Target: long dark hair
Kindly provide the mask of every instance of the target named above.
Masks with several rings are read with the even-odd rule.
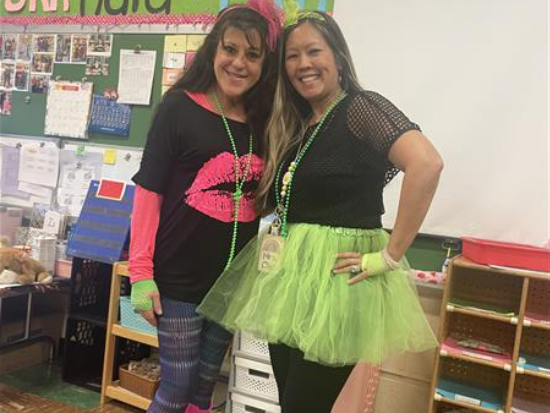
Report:
[[[245,7],[236,7],[228,10],[221,11],[215,24],[197,53],[192,63],[179,80],[168,90],[167,94],[177,91],[181,93],[182,89],[192,92],[206,92],[216,85],[216,79],[213,65],[218,46],[223,40],[225,32],[230,28],[234,28],[240,30],[246,34],[247,39],[250,44],[256,31],[261,41],[261,52],[265,55],[260,78],[256,84],[243,96],[244,105],[247,115],[247,123],[255,136],[261,144],[264,138],[266,125],[272,108],[272,99],[275,91],[277,67],[276,57],[277,53],[269,50],[266,43],[268,35],[268,25],[265,19],[257,12]]]
[[[267,201],[270,188],[275,178],[277,168],[288,150],[293,147],[304,134],[306,127],[306,122],[312,111],[310,104],[293,88],[285,68],[286,53],[285,46],[290,35],[296,28],[303,24],[310,24],[319,31],[333,52],[340,77],[340,87],[348,93],[360,92],[362,88],[359,83],[349,49],[340,28],[332,17],[325,13],[317,11],[299,12],[296,23],[285,28],[279,48],[279,71],[272,113],[268,122],[266,137],[267,149],[264,159],[264,165],[263,174],[258,187],[255,200],[256,210],[262,214],[270,212],[267,208]]]

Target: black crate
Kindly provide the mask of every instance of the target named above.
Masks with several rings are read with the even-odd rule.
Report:
[[[62,376],[63,380],[93,390],[100,391],[101,377],[102,374],[106,332],[105,327],[96,323],[80,319],[68,318],[67,325],[63,363]]]
[[[91,390],[100,391],[104,357],[106,332],[105,327],[85,320],[69,318],[67,328],[64,351],[62,375],[63,380]],[[118,338],[116,344],[113,379],[118,379],[118,367],[132,360],[140,360],[150,356],[150,346],[129,340]]]
[[[69,316],[75,318],[80,318],[92,322],[96,321],[97,323],[104,324],[107,316],[110,293],[110,289],[112,269],[112,265],[90,260],[74,257],[73,262],[71,276],[70,309]]]
[[[71,277],[70,306],[64,350],[63,370],[62,375],[65,381],[94,390],[100,391],[101,379],[104,358],[106,331],[112,272],[112,265],[82,258],[74,257],[73,261]],[[127,340],[118,338],[116,343],[114,373],[118,376],[118,367],[130,360],[138,360],[149,356],[150,350],[148,346]],[[129,279],[123,276],[121,286],[121,293],[129,293],[130,289]]]

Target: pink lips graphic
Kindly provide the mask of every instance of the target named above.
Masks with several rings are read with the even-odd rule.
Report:
[[[232,196],[232,192],[226,190],[212,189],[218,185],[224,183],[235,183],[234,156],[228,152],[223,152],[205,163],[198,173],[192,185],[186,193],[186,197],[185,202],[197,210],[213,218],[223,222],[233,222],[234,202]],[[238,221],[243,222],[248,222],[253,221],[256,217],[253,205],[253,195],[251,191],[245,192],[240,205]],[[263,163],[261,159],[256,155],[252,155],[251,169],[247,177],[247,182],[259,180],[261,175]],[[248,155],[244,155],[239,158],[240,176],[244,173],[246,167],[248,162]]]

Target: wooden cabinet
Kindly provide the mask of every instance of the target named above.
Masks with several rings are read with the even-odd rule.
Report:
[[[118,381],[113,381],[116,351],[116,342],[117,338],[122,338],[153,347],[158,347],[158,340],[157,336],[129,329],[121,326],[118,320],[121,285],[121,277],[126,277],[129,275],[126,261],[113,264],[113,271],[111,279],[111,291],[109,303],[106,330],[105,351],[101,389],[101,405],[103,406],[109,399],[113,399],[124,402],[133,406],[146,410],[151,402],[150,400],[120,387]]]
[[[457,257],[451,262],[441,310],[439,334],[440,345],[435,360],[429,413],[439,413],[457,411],[462,407],[474,412],[545,413],[550,402],[550,371],[548,363],[550,352],[550,275],[520,270],[502,270],[476,264],[462,257]]]

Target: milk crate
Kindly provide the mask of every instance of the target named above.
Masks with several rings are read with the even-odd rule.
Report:
[[[281,413],[281,409],[279,405],[274,404],[247,396],[238,393],[232,392],[229,396],[228,406],[225,413]]]
[[[235,335],[234,344],[234,350],[236,355],[258,359],[264,361],[270,362],[270,357],[269,350],[267,342],[256,338],[244,332],[241,332]]]
[[[103,356],[105,345],[105,328],[99,324],[85,320],[69,318],[67,324],[63,363],[62,376],[63,380],[70,383],[96,391],[100,390],[101,377],[103,364]]]
[[[70,315],[75,316],[82,315],[88,318],[96,318],[98,322],[106,321],[110,292],[110,286],[112,269],[112,265],[103,263],[96,261],[75,257],[73,260],[71,278],[70,307]]]
[[[258,396],[270,401],[278,402],[278,391],[276,382],[271,365],[235,356],[233,370],[234,368],[234,390],[244,394]]]

